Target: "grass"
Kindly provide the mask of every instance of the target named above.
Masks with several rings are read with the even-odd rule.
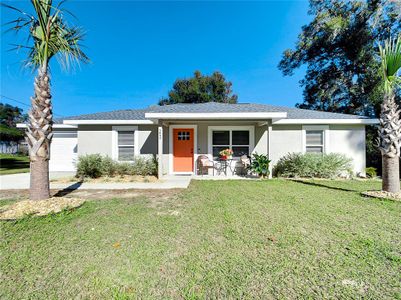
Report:
[[[344,298],[401,299],[401,203],[361,197],[358,191],[380,188],[380,181],[309,181],[305,183],[282,180],[263,181],[193,181],[190,188],[168,199],[140,198],[89,201],[80,208],[41,218],[28,218],[15,222],[2,222],[0,230],[0,299],[123,299],[142,298],[146,299],[263,298]]]
[[[27,156],[18,155],[10,154],[0,154],[0,175],[12,174],[29,172],[29,157]]]

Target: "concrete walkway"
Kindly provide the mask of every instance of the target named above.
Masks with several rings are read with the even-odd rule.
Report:
[[[191,180],[191,176],[166,176],[156,182],[148,182],[150,183],[142,182],[116,183],[81,183],[77,182],[63,183],[50,183],[50,188],[59,190],[66,189],[142,189],[163,189],[186,188],[188,187]],[[0,190],[19,189],[29,189],[30,178],[28,173],[19,173],[21,174],[1,175],[0,178]],[[52,172],[50,175],[50,179],[54,179],[66,177],[70,177],[74,174],[65,172]]]

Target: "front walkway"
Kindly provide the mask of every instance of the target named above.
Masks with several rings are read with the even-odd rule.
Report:
[[[191,176],[166,176],[156,182],[140,182],[118,183],[83,183],[79,182],[59,183],[50,183],[50,188],[53,189],[104,189],[116,190],[133,189],[164,189],[187,188],[191,180]],[[22,173],[18,174],[4,175],[0,176],[0,190],[21,189],[29,189],[30,178],[29,177],[29,173]],[[56,173],[50,173],[50,178],[53,179],[72,176],[72,173],[62,172],[58,172]]]

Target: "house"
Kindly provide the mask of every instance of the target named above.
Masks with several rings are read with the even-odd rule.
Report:
[[[196,174],[196,160],[199,155],[208,155],[210,159],[216,158],[222,149],[231,148],[234,152],[234,158],[244,154],[260,153],[269,155],[273,165],[284,155],[290,152],[342,153],[353,159],[353,169],[356,174],[364,174],[365,166],[365,126],[379,123],[375,120],[360,116],[307,110],[270,105],[245,103],[231,104],[210,102],[198,104],[178,104],[163,106],[152,106],[148,108],[135,110],[131,109],[89,114],[57,120],[54,126],[54,134],[51,149],[50,171],[74,171],[77,156],[94,153],[99,153],[120,161],[130,161],[136,156],[146,156],[153,155],[159,158],[159,175],[174,174]]]

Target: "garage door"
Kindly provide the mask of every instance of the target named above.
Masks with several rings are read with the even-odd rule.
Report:
[[[75,171],[75,165],[77,158],[78,149],[77,140],[77,131],[64,131],[62,132],[54,132],[54,133],[51,145],[51,153],[49,167],[49,171]]]

